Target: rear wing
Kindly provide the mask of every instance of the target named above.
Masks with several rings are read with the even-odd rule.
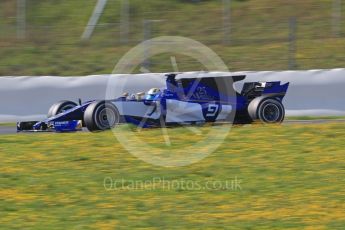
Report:
[[[244,80],[246,77],[246,75],[238,75],[220,76],[207,76],[207,74],[206,74],[202,76],[198,75],[196,76],[192,75],[187,77],[187,76],[180,77],[178,73],[170,73],[165,75],[167,77],[167,81],[171,82],[182,79],[190,79],[207,78],[215,78],[213,79],[222,78],[227,78],[227,79],[231,78],[233,82],[236,82]],[[179,76],[179,77],[177,80],[176,78]]]
[[[280,81],[275,81],[271,82],[248,82],[244,83],[243,88],[241,94],[249,99],[265,95],[273,95],[282,99],[285,95],[288,89],[289,85],[289,83],[283,84],[282,85]]]
[[[212,81],[217,82],[215,81],[221,82],[225,84],[229,87],[229,83],[231,84],[240,81],[244,80],[246,77],[246,75],[218,76],[208,76],[206,75],[202,76],[198,75],[196,76],[194,75],[186,77],[187,76],[182,77],[178,77],[179,74],[175,73],[165,74],[166,78],[167,90],[174,91],[178,86],[178,82],[181,82],[183,85],[183,82],[198,81],[206,81],[210,82]],[[231,89],[233,89],[233,85],[231,85]]]

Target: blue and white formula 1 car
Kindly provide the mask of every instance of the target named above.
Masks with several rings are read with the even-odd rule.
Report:
[[[260,121],[264,123],[280,123],[284,120],[285,112],[282,102],[290,83],[281,85],[280,82],[250,82],[244,83],[242,91],[237,93],[232,83],[244,80],[246,76],[212,77],[180,77],[180,74],[165,74],[166,80],[166,88],[154,88],[145,93],[130,94],[126,93],[121,97],[111,100],[95,100],[77,104],[71,101],[59,101],[49,109],[48,118],[42,121],[22,122],[17,123],[17,131],[51,131],[64,132],[77,131],[85,127],[90,131],[98,131],[110,129],[121,123],[131,123],[141,127],[155,127],[182,124],[192,124],[208,122],[227,121],[245,124],[255,121]]]

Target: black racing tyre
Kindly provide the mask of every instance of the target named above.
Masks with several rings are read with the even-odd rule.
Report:
[[[248,112],[250,116],[253,121],[260,121],[263,123],[282,123],[285,117],[285,110],[283,104],[278,100],[274,98],[264,98],[260,100],[255,100],[255,99],[249,104],[248,108]]]
[[[88,106],[84,113],[84,121],[86,126],[88,130],[92,132],[95,131],[100,131],[110,129],[116,126],[120,121],[120,115],[115,105],[110,102],[102,101],[95,101]]]
[[[69,109],[76,107],[77,105],[76,103],[71,101],[63,100],[64,101],[60,101],[52,105],[49,110],[47,116],[49,118],[54,116]]]

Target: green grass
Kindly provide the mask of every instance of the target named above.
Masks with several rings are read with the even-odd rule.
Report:
[[[10,126],[15,127],[16,125],[16,123],[1,123],[0,121],[0,128],[1,126],[12,127]]]
[[[344,116],[290,116],[285,118],[287,119],[285,120],[344,120],[345,118]]]
[[[229,44],[223,44],[223,27],[222,5],[220,0],[202,1],[198,4],[187,1],[173,0],[160,1],[156,0],[130,0],[130,32],[128,44],[121,44],[120,39],[120,1],[109,0],[107,7],[92,38],[89,42],[81,42],[80,37],[93,10],[96,0],[57,1],[53,0],[42,1],[34,0],[28,1],[27,14],[27,37],[24,41],[16,39],[16,1],[6,0],[0,2],[0,57],[0,75],[67,75],[106,74],[111,73],[115,65],[123,55],[135,45],[143,41],[143,20],[163,20],[152,25],[152,37],[165,35],[184,36],[203,42],[216,52],[224,61],[232,71],[241,70],[283,70],[288,68],[288,44],[289,30],[288,22],[290,17],[296,17],[298,22],[297,31],[296,56],[298,69],[325,68],[332,68],[343,67],[345,43],[343,36],[345,32],[345,23],[341,23],[340,36],[336,37],[332,33],[332,0],[280,1],[268,0],[256,1],[252,0],[240,1],[232,1],[231,24],[231,38]],[[172,71],[169,54],[164,58],[154,57],[150,69],[153,72]],[[180,71],[201,70],[203,67],[193,59],[180,56],[177,60]],[[345,7],[341,11],[345,16]]]
[[[261,125],[233,127],[219,148],[215,152],[199,162],[188,166],[173,168],[164,168],[146,163],[128,153],[111,132],[97,133],[14,135],[0,136],[0,226],[5,229],[115,229],[126,229],[140,228],[159,229],[166,228],[180,229],[221,228],[225,227],[237,229],[275,229],[279,228],[342,229],[345,224],[344,203],[345,182],[344,153],[345,123],[331,123],[329,124],[274,126]],[[171,156],[185,154],[186,159],[195,149],[186,146],[190,143],[201,140],[212,127],[206,126],[197,128],[203,135],[192,135],[188,129],[176,128],[168,130],[172,144]],[[164,189],[157,178],[170,182],[179,181],[191,181],[203,185],[209,181],[219,181],[223,183],[237,178],[240,182],[241,189],[208,189],[204,190],[181,188]],[[137,136],[158,148],[154,155],[160,154],[159,149],[166,148],[160,129],[135,131]],[[118,180],[124,179],[127,188],[109,191],[104,188],[103,180],[108,177]],[[132,181],[153,181],[156,177],[156,182],[140,189],[130,189]],[[124,136],[131,132],[132,127],[124,126],[116,131]]]

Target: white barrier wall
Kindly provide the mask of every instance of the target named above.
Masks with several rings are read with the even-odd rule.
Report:
[[[119,96],[124,92],[135,93],[141,91],[145,91],[152,87],[165,87],[165,81],[164,74],[144,74],[135,76],[103,75],[97,76],[73,77],[0,77],[0,122],[8,122],[26,120],[36,120],[44,118],[50,106],[57,101],[65,99],[76,101],[81,97],[82,101],[96,99],[105,99],[108,81],[110,78],[112,83],[111,90],[114,96]],[[275,81],[290,82],[290,87],[284,101],[285,106],[287,111],[287,115],[309,115],[307,116],[345,115],[345,69],[333,69],[330,70],[288,71],[238,72],[232,75],[243,74],[247,75],[246,81]],[[242,83],[236,83],[236,88],[240,90]]]

